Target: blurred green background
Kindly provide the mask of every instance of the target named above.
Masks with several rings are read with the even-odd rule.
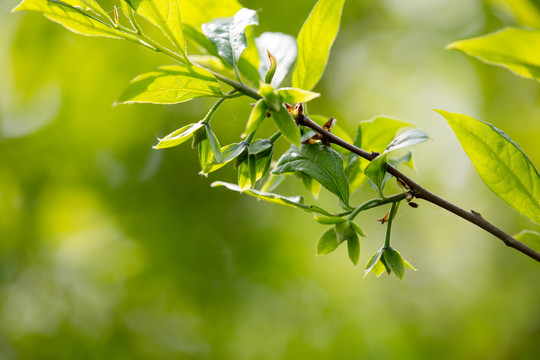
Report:
[[[201,178],[196,154],[188,145],[161,151],[151,149],[157,138],[202,117],[212,101],[201,99],[174,106],[142,105],[110,106],[133,77],[171,61],[126,42],[76,35],[34,13],[9,14],[16,1],[0,0],[0,359],[538,359],[540,351],[540,267],[536,262],[505,246],[499,240],[440,209],[422,202],[417,210],[403,206],[394,225],[393,245],[420,271],[407,273],[403,282],[389,276],[363,278],[363,266],[353,267],[343,248],[326,257],[315,257],[315,243],[325,227],[314,222],[309,213],[265,203],[208,185],[216,179],[235,181],[232,169],[226,169]],[[538,83],[443,49],[450,41],[491,32],[506,25],[540,27],[538,1],[409,0],[351,1],[346,2],[342,26],[323,79],[316,89],[323,95],[309,107],[311,111],[337,117],[340,125],[353,134],[358,122],[382,113],[417,123],[436,140],[420,146],[415,151],[418,173],[411,176],[431,190],[466,209],[473,208],[511,234],[538,227],[520,216],[485,188],[445,121],[430,109],[465,113],[494,124],[509,134],[540,167],[540,100]],[[278,31],[296,35],[315,1],[245,1],[241,4],[259,11],[260,25],[255,32]],[[213,122],[219,137],[232,142],[242,130],[250,110],[247,99],[235,99],[222,107]],[[357,218],[369,235],[362,242],[361,265],[383,243],[384,229],[375,221],[387,211],[379,208]],[[293,178],[281,189],[290,194],[305,192]],[[335,209],[335,199],[323,192],[320,201]],[[363,188],[357,200],[371,191]]]

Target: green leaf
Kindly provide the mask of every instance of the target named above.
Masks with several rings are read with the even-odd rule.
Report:
[[[298,57],[296,67],[292,76],[292,83],[293,87],[312,90],[323,75],[329,55],[331,47],[338,33],[344,0],[319,0],[314,7],[308,18],[303,25],[299,33],[297,41],[298,47]]]
[[[359,260],[360,254],[360,244],[358,236],[355,232],[352,237],[351,237],[347,240],[348,254],[350,259],[354,265],[357,265]]]
[[[65,0],[63,2],[74,7],[77,7],[86,12],[86,11],[90,11],[104,19],[110,22],[111,22],[111,20],[109,16],[97,2],[93,0]]]
[[[402,148],[413,146],[426,141],[429,140],[429,136],[421,130],[417,129],[413,129],[408,131],[407,131],[395,138],[386,148],[384,152],[386,154]]]
[[[160,149],[172,147],[179,145],[190,139],[197,130],[201,128],[204,124],[199,122],[199,123],[190,124],[183,127],[171,133],[163,138],[159,140],[158,144],[153,147],[155,149]]]
[[[398,136],[387,146],[385,151],[367,165],[364,171],[365,175],[371,180],[379,194],[379,195],[383,196],[383,190],[386,182],[390,177],[387,173],[388,156],[391,152],[421,143],[429,139],[429,136],[419,129],[412,129]]]
[[[211,148],[209,139],[205,137],[205,139],[201,141],[198,145],[198,153],[199,161],[201,168],[200,174],[207,175],[212,167],[212,163],[214,163],[214,155]]]
[[[223,94],[215,77],[207,71],[197,67],[172,65],[174,66],[163,66],[151,72],[142,74],[133,79],[128,87],[124,91],[119,98],[116,103],[143,103],[166,104],[174,104],[188,101],[195,98],[204,97],[222,97]]]
[[[258,139],[251,143],[248,150],[249,155],[253,157],[254,161],[255,181],[256,181],[266,176],[269,172],[272,159],[273,151],[273,144],[270,140],[266,139]]]
[[[239,164],[238,169],[238,186],[241,192],[252,187],[255,184],[252,184],[250,174],[250,165],[249,156],[246,160]]]
[[[242,53],[247,48],[247,40],[245,30],[246,27],[252,25],[258,25],[258,17],[256,11],[244,8],[236,13],[233,17],[215,19],[208,23],[203,24],[202,28],[204,35],[216,45],[219,55],[234,68],[238,69],[238,62]]]
[[[540,80],[540,31],[536,30],[529,30],[513,28],[505,28],[497,32],[483,36],[464,40],[456,41],[448,45],[446,49],[452,49],[459,50],[484,62],[504,67],[521,76]]]
[[[192,139],[192,148],[194,149],[203,141],[207,138],[206,133],[206,129],[202,127],[200,128],[194,132]]]
[[[217,162],[214,155],[212,162],[204,169],[203,174],[206,175],[210,173],[219,169],[233,160],[239,157],[246,151],[249,144],[246,142],[237,143],[229,144],[221,148],[220,152],[221,154],[221,161]]]
[[[364,173],[370,180],[381,197],[383,197],[383,183],[386,175],[387,165],[387,155],[385,154],[380,155],[368,164],[364,171]]]
[[[206,132],[208,141],[209,139],[209,144],[214,156],[214,161],[218,163],[222,162],[221,161],[221,148],[219,142],[217,138],[211,129],[209,124],[205,123],[206,124],[204,124]]]
[[[349,223],[350,225],[357,234],[363,237],[366,237],[366,235],[363,229],[361,228],[355,223],[351,221]]]
[[[276,112],[272,112],[272,115],[277,128],[281,133],[288,141],[294,145],[299,145],[300,141],[300,131],[294,120],[291,115],[283,105],[281,105],[280,110]]]
[[[530,230],[524,230],[519,233],[515,235],[514,234],[514,238],[528,246],[537,251],[540,251],[540,233]]]
[[[437,110],[447,121],[455,133],[464,150],[470,159],[477,172],[487,186],[499,197],[520,213],[540,225],[540,175],[530,160],[517,144],[510,139],[506,134],[492,125],[475,119],[466,115],[451,113],[441,110]]]
[[[41,12],[49,19],[64,26],[66,28],[76,33],[91,36],[100,36],[119,39],[129,39],[138,41],[135,37],[123,33],[108,23],[84,12],[83,9],[95,10],[90,7],[94,3],[93,1],[85,2],[72,0],[68,3],[57,0],[23,0],[13,11],[27,10]]]
[[[383,257],[387,268],[394,272],[394,273],[399,279],[403,279],[405,270],[404,262],[400,254],[393,248],[389,247],[384,249],[383,253]]]
[[[339,246],[337,239],[336,234],[333,228],[329,228],[320,238],[317,243],[317,254],[318,256],[330,254],[332,252]]]
[[[367,263],[366,265],[364,277],[371,271],[374,271],[375,274],[374,269],[379,262],[380,264],[380,259],[382,255],[382,249],[381,249],[376,252],[375,252]],[[377,275],[377,272],[376,275],[378,276],[381,274]]]
[[[257,130],[264,120],[265,120],[267,112],[267,107],[263,98],[257,101],[250,114],[250,116],[246,125],[246,129],[243,134],[244,136]]]
[[[175,46],[180,51],[184,58],[187,58],[185,51],[185,39],[183,34],[182,25],[178,0],[126,0],[136,13],[163,31],[165,35]]]
[[[231,17],[243,7],[235,0],[179,0],[180,6],[183,16],[182,20],[183,24],[187,24],[196,29],[200,29],[202,24],[217,18]]]
[[[305,90],[294,88],[282,88],[277,90],[277,92],[283,102],[288,102],[286,103],[294,104],[302,102],[307,102],[316,98],[321,94]]]
[[[384,116],[378,116],[369,120],[361,121],[358,127],[356,137],[353,144],[369,152],[373,152],[382,153],[390,142],[395,138],[398,131],[404,128],[417,126],[415,124],[401,120]],[[351,186],[351,190],[355,190],[362,185],[366,178],[364,172],[369,163],[368,160],[356,156],[352,156],[347,166],[346,173]]]
[[[258,50],[260,61],[258,70],[261,78],[265,76],[269,69],[270,63],[267,54],[267,50],[274,56],[277,62],[277,66],[276,71],[272,79],[271,84],[275,88],[279,86],[286,77],[295,61],[297,56],[297,46],[295,37],[283,33],[265,32],[255,39],[256,46]]]
[[[279,160],[273,171],[274,174],[279,174],[303,172],[317,180],[320,184],[340,198],[346,206],[349,202],[349,187],[343,167],[343,162],[341,157],[337,152],[326,146],[321,144],[315,144],[313,145],[304,145],[299,149],[293,145]]]

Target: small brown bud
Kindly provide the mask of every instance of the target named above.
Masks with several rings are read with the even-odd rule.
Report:
[[[388,212],[383,218],[376,220],[382,223],[380,224],[383,224],[389,221],[389,216],[390,212]]]
[[[419,206],[417,203],[413,202],[408,202],[408,205],[412,207],[413,208],[418,208]]]

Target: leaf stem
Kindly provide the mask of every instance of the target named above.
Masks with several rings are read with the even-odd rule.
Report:
[[[351,222],[360,212],[381,206],[390,203],[395,203],[400,201],[406,198],[406,193],[401,193],[394,195],[390,196],[383,199],[372,199],[367,201],[359,206],[352,212],[348,218]]]
[[[389,248],[390,246],[391,229],[395,215],[396,215],[397,209],[399,205],[399,202],[393,202],[392,205],[389,216],[387,225],[387,229],[386,233],[385,240],[384,248]]]

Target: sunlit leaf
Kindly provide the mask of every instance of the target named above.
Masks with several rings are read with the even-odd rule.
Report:
[[[246,129],[243,134],[244,136],[257,130],[261,124],[262,124],[266,117],[267,109],[264,99],[260,99],[256,103],[251,112],[248,120],[246,125]]]
[[[256,44],[259,54],[260,61],[258,70],[261,78],[265,76],[269,69],[269,60],[267,56],[267,51],[269,51],[275,58],[277,62],[277,67],[271,82],[271,84],[275,89],[281,84],[286,77],[295,61],[297,56],[297,47],[296,40],[293,36],[281,33],[269,32],[265,32],[255,39]]]
[[[494,33],[479,37],[456,41],[448,45],[447,48],[459,50],[484,62],[504,67],[519,75],[530,78],[540,79],[540,31],[536,30],[529,30],[513,28],[506,28]]]
[[[389,154],[391,152],[407,147],[413,146],[426,141],[430,138],[426,133],[421,130],[417,129],[412,129],[405,132],[394,139],[392,141],[386,148],[384,152],[385,154]]]
[[[294,120],[291,115],[282,104],[279,111],[273,111],[272,116],[276,125],[276,126],[283,136],[291,143],[295,145],[300,145],[300,131]]]
[[[212,74],[205,70],[194,66],[174,66],[164,66],[150,72],[142,74],[133,79],[128,87],[124,91],[117,101],[117,103],[141,103],[172,104],[184,102],[195,98],[204,97],[221,97],[223,94],[216,79]]]
[[[238,172],[238,186],[241,192],[253,186],[250,175],[250,164],[249,157],[239,165],[237,170]]]
[[[221,148],[219,142],[217,138],[211,129],[209,124],[205,123],[207,124],[204,124],[206,132],[210,147],[214,155],[214,162],[219,163],[221,162],[222,155],[221,152]]]
[[[331,47],[338,33],[344,0],[319,0],[316,4],[300,30],[297,41],[298,47],[298,54],[297,63],[292,76],[292,83],[293,87],[310,90],[314,88],[322,76],[326,66],[330,52]]]
[[[365,272],[364,277],[371,271],[374,270],[375,267],[379,261],[382,255],[382,249],[373,254],[371,258],[368,261],[365,268]],[[378,277],[377,273],[376,274]]]
[[[339,246],[337,239],[336,234],[333,228],[331,228],[326,231],[323,234],[319,239],[317,243],[317,256],[330,254],[332,252]]]
[[[258,25],[258,17],[256,11],[244,8],[236,13],[233,17],[215,19],[208,23],[203,24],[202,28],[204,35],[212,41],[217,48],[219,55],[234,68],[238,68],[238,62],[242,53],[247,48],[247,41],[245,28],[250,25]]]
[[[293,88],[282,88],[277,90],[278,95],[281,97],[282,101],[292,104],[303,102],[307,102],[312,100],[320,96],[321,94],[305,90]]]
[[[321,144],[316,144],[312,145],[302,145],[300,149],[293,145],[286,153],[282,155],[273,171],[276,174],[303,172],[317,180],[320,184],[340,198],[344,204],[348,204],[349,200],[349,187],[343,167],[343,162],[341,157],[337,152],[326,146]]]
[[[537,251],[540,251],[540,233],[530,230],[524,230],[514,236],[517,240]]]
[[[14,11],[25,10],[41,12],[49,19],[62,25],[73,32],[84,35],[93,36],[100,36],[121,39],[136,39],[130,35],[124,34],[111,25],[102,20],[90,15],[81,9],[89,8],[90,2],[86,3],[78,1],[68,1],[73,5],[57,0],[25,0],[12,10]],[[79,5],[82,8],[74,7]]]
[[[183,34],[182,25],[178,0],[125,0],[133,9],[136,13],[156,26],[163,31],[166,36],[182,54],[185,58],[185,39]]]
[[[358,236],[355,232],[347,241],[348,254],[350,259],[354,265],[357,265],[359,260],[360,254],[360,244]]]
[[[183,127],[169,134],[163,138],[159,140],[158,144],[153,147],[156,149],[160,149],[172,147],[179,145],[190,139],[193,135],[195,131],[205,125],[199,122],[199,123],[190,124]]]
[[[332,224],[336,224],[341,223],[347,221],[346,219],[339,217],[327,217],[316,215],[314,216],[314,220],[321,224],[329,225]]]
[[[200,29],[202,24],[217,18],[231,17],[243,7],[235,0],[178,0],[183,15],[182,22],[191,26],[196,29]]]
[[[540,225],[540,175],[532,163],[520,147],[503,132],[492,125],[475,119],[469,116],[455,113],[451,113],[441,110],[437,110],[447,121],[455,133],[464,150],[470,159],[477,172],[487,186],[499,197],[520,213]]]

